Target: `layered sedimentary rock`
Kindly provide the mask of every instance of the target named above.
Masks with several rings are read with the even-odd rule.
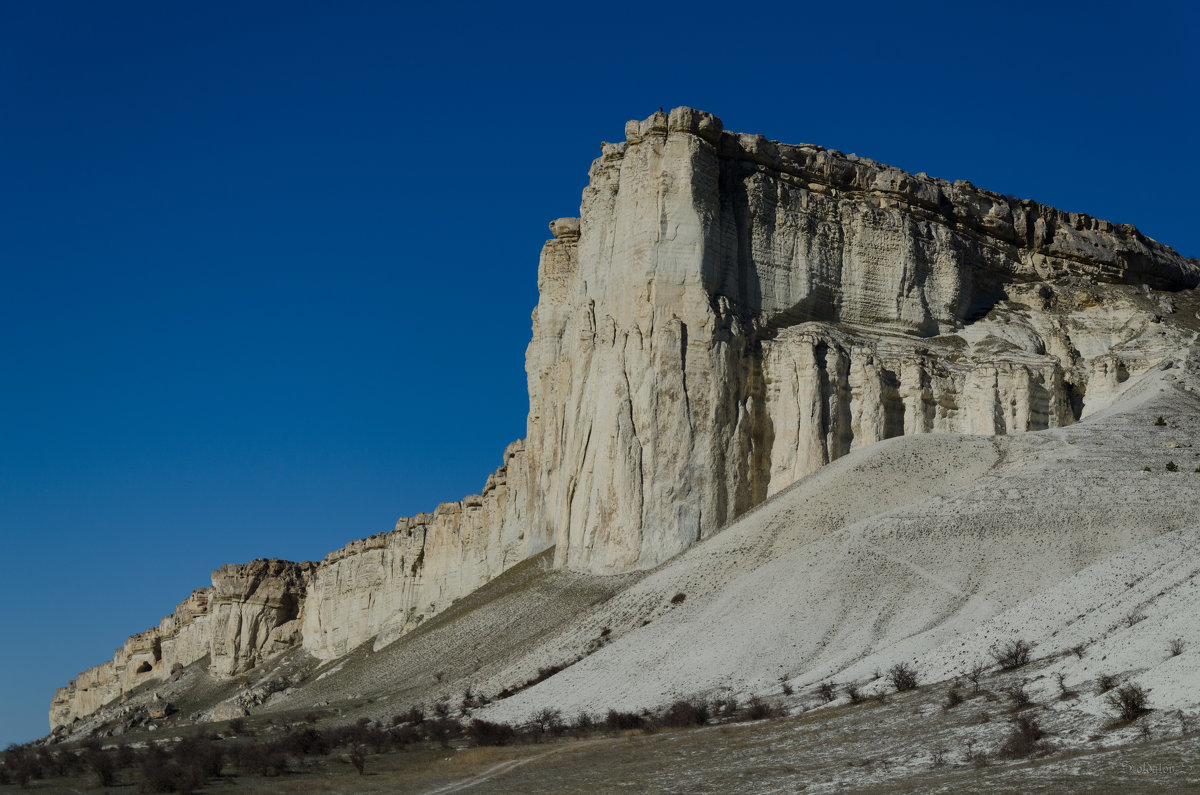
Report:
[[[511,444],[505,454],[505,464],[488,478],[481,494],[468,496],[461,501],[440,504],[434,512],[400,519],[393,531],[357,541],[328,555],[317,569],[306,600],[302,623],[303,647],[322,660],[337,657],[372,639],[378,649],[516,564],[546,549],[552,541],[548,533],[534,533],[524,518],[525,503],[513,500],[511,494],[529,495],[524,473],[527,454],[521,442]]]
[[[898,434],[937,431],[1005,433],[1065,425],[1082,415],[1098,377],[1108,398],[1116,386],[1108,377],[1121,346],[1140,337],[1154,317],[1111,285],[1135,284],[1171,290],[1196,285],[1200,267],[1134,229],[898,169],[811,145],[791,146],[722,131],[720,120],[688,108],[627,124],[625,143],[605,146],[584,193],[575,271],[557,279],[550,297],[563,362],[547,372],[539,394],[555,395],[565,411],[554,460],[544,463],[545,518],[556,533],[558,564],[598,573],[653,567],[803,475],[857,446]],[[1178,338],[1137,347],[1135,368],[1167,353]],[[534,339],[548,335],[539,308]]]
[[[603,145],[583,195],[580,217],[555,219],[538,268],[539,299],[526,358],[530,407],[525,438],[511,445],[480,493],[399,522],[393,531],[351,543],[315,565],[260,562],[217,570],[213,588],[197,592],[156,629],[130,639],[109,662],[90,670],[55,696],[50,723],[59,726],[100,707],[134,685],[209,655],[213,673],[235,675],[284,650],[299,646],[322,660],[338,657],[364,642],[384,645],[522,560],[555,545],[555,565],[602,574],[649,568],[662,562],[818,467],[856,448],[896,435],[935,432],[1002,434],[1064,426],[1111,402],[1131,379],[1179,351],[1185,331],[1170,322],[1171,298],[1150,292],[1191,289],[1200,281],[1200,265],[1125,226],[897,169],[832,150],[725,132],[712,114],[681,107],[626,126],[626,142]]]
[[[233,675],[254,667],[261,659],[294,646],[299,639],[300,608],[316,566],[311,563],[294,563],[272,559],[255,561],[244,565],[225,565],[214,572],[209,604],[209,626],[211,669],[218,675]]]
[[[225,565],[212,573],[212,588],[197,589],[156,626],[129,638],[108,661],[85,671],[66,686],[57,690],[51,703],[50,720],[52,729],[91,713],[142,683],[167,678],[172,672],[208,656],[212,662],[212,670],[219,675],[230,675],[250,669],[261,659],[299,642],[299,633],[287,631],[295,627],[307,583],[316,564],[271,560]]]

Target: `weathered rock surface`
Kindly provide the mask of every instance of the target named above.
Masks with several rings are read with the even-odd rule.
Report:
[[[505,453],[506,464],[489,477],[481,494],[439,505],[433,513],[400,519],[392,532],[357,541],[327,556],[318,568],[309,589],[302,620],[303,648],[323,660],[337,657],[372,639],[379,648],[516,564],[546,549],[552,541],[549,532],[535,533],[523,521],[525,504],[512,499],[512,491],[529,497],[524,477],[526,453],[521,443],[513,443]]]
[[[606,146],[591,168],[575,253],[552,260],[537,313],[530,362],[530,439],[554,436],[540,451],[541,521],[555,530],[557,564],[604,574],[657,565],[797,479],[854,448],[895,435],[936,431],[1007,433],[1065,425],[1112,399],[1129,377],[1181,346],[1180,332],[1157,333],[1151,302],[1118,284],[1187,289],[1200,281],[1200,265],[1139,234],[1135,229],[896,169],[815,146],[792,146],[722,131],[719,119],[681,107],[626,126],[625,143]]]
[[[50,714],[51,728],[67,724],[96,710],[145,682],[165,680],[182,668],[210,655],[213,672],[226,676],[248,670],[264,658],[298,643],[298,633],[287,633],[288,626],[295,626],[305,587],[316,564],[271,560],[226,565],[213,572],[211,588],[197,589],[157,626],[133,636],[114,652],[113,659],[87,670],[54,694]]]
[[[521,561],[554,546],[556,566],[605,575],[649,568],[668,559],[819,467],[865,445],[896,436],[934,432],[1005,434],[1066,426],[1114,401],[1134,377],[1159,365],[1193,337],[1169,293],[1200,284],[1200,264],[1123,225],[893,168],[854,155],[723,131],[720,119],[698,110],[678,108],[626,126],[626,142],[605,145],[590,171],[579,217],[553,220],[538,268],[539,299],[526,356],[530,408],[525,439],[512,444],[480,493],[398,522],[393,531],[353,542],[316,564],[261,561],[218,569],[211,589],[198,590],[156,628],[129,639],[111,661],[85,672],[53,698],[51,726],[64,725],[107,704],[141,682],[209,656],[213,674],[234,676],[297,644],[320,659],[333,659],[370,640],[378,649]]]
[[[213,589],[210,599],[210,649],[212,670],[219,675],[232,675],[250,669],[263,658],[295,645],[301,603],[316,566],[312,563],[295,563],[273,559],[256,560],[244,565],[224,565],[213,574]]]
[[[208,721],[212,721],[216,722],[234,720],[249,714],[248,710],[244,707],[238,704],[227,702],[221,702],[206,713],[203,717]]]

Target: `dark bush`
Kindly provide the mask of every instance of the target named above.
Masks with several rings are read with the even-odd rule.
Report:
[[[248,773],[266,777],[278,777],[287,772],[288,766],[287,755],[281,747],[274,743],[265,743],[251,742],[236,746],[232,755],[237,766]]]
[[[133,749],[127,743],[120,743],[116,748],[114,754],[114,760],[115,764],[118,769],[130,769],[134,767],[136,763],[136,755]]]
[[[1026,689],[1024,681],[1010,684],[1004,688],[1004,692],[1009,698],[1013,709],[1016,710],[1022,709],[1032,704],[1032,700],[1030,695]]]
[[[1107,694],[1106,703],[1117,715],[1119,719],[1126,721],[1134,721],[1149,711],[1147,707],[1148,695],[1147,690],[1132,682],[1126,684]]]
[[[1100,674],[1097,679],[1097,694],[1103,694],[1113,689],[1118,683],[1118,676],[1111,674]]]
[[[457,721],[447,717],[443,717],[423,723],[427,739],[444,747],[449,747],[450,740],[461,736],[463,732],[463,726]]]
[[[531,721],[533,728],[542,734],[551,733],[558,733],[563,727],[562,715],[560,710],[548,707],[540,710],[533,715]]]
[[[221,748],[208,735],[197,735],[183,738],[173,750],[173,756],[177,762],[186,769],[193,769],[197,772],[199,780],[203,782],[209,778],[220,776],[224,765],[224,756]]]
[[[1187,736],[1192,734],[1196,731],[1197,720],[1196,716],[1187,714],[1180,710],[1176,710],[1176,716],[1180,725],[1180,732],[1181,736]]]
[[[362,746],[354,746],[347,755],[347,759],[359,775],[363,775],[365,770],[366,752]]]
[[[719,717],[728,719],[734,717],[739,707],[739,704],[735,696],[731,695],[730,696],[716,699],[713,705],[713,711]]]
[[[681,592],[674,594],[671,600],[671,604],[676,605],[680,604],[684,602],[686,598],[686,594]]]
[[[890,668],[887,674],[887,677],[897,692],[901,692],[915,689],[918,685],[918,679],[917,674],[914,668],[905,662],[900,662]]]
[[[404,723],[414,724],[419,724],[423,722],[425,718],[425,713],[419,706],[412,706],[405,712],[393,717],[393,725]]]
[[[37,771],[37,778],[43,778],[59,775],[59,764],[54,755],[49,749],[43,746],[34,753],[35,760],[34,765]]]
[[[855,684],[847,684],[844,688],[844,690],[852,704],[859,704],[863,699],[862,695]]]
[[[1186,644],[1182,638],[1175,638],[1168,643],[1168,650],[1169,656],[1173,657],[1182,654]]]
[[[961,694],[957,688],[952,686],[947,693],[947,700],[944,706],[945,709],[951,709],[961,704],[964,700]]]
[[[998,648],[992,650],[991,654],[1001,669],[1006,670],[1013,670],[1027,664],[1032,647],[1028,642],[1019,639],[1009,641]]]
[[[366,717],[358,719],[352,726],[335,727],[326,730],[322,735],[329,750],[340,747],[350,748],[356,745],[369,746],[375,753],[379,753],[386,749],[391,743],[391,734]]]
[[[65,755],[61,752],[57,753],[46,747],[41,747],[36,752],[37,764],[43,778],[67,775],[72,770],[76,767],[76,758],[72,755]],[[98,742],[94,747],[99,748]]]
[[[76,772],[85,773],[90,771],[85,756],[89,749],[100,750],[99,743],[93,738],[78,752],[61,751],[55,752],[46,747],[35,748],[31,745],[22,747],[22,753],[27,762],[33,780],[42,779],[66,775]]]
[[[978,693],[980,688],[980,682],[982,677],[986,670],[986,666],[982,662],[976,661],[966,673],[966,679],[972,683],[972,692]]]
[[[645,727],[645,723],[643,717],[635,713],[610,710],[606,716],[604,725],[607,730],[612,731],[620,731],[637,729],[641,729]]]
[[[38,749],[34,757],[34,764],[38,772],[38,778],[47,778],[78,774],[87,775],[91,772],[86,756],[87,748],[92,747],[99,749],[99,745],[93,740],[80,750],[74,751],[61,750],[55,751],[45,747]]]
[[[183,772],[168,762],[143,762],[139,772],[141,776],[138,791],[142,793],[161,793],[180,792],[185,793],[193,791],[195,787],[189,782],[185,781]]]
[[[30,750],[28,746],[10,744],[4,754],[4,763],[2,769],[8,782],[23,787],[27,786],[31,780],[40,779],[43,774],[38,764],[37,758]]]
[[[172,791],[166,771],[169,761],[168,753],[151,741],[139,754],[139,766],[142,779],[141,790],[151,792],[167,792]],[[154,788],[161,781],[164,788]]]
[[[708,704],[704,701],[695,702],[684,700],[676,700],[663,716],[662,721],[665,726],[676,728],[700,725],[705,725],[708,721],[710,716]]]
[[[80,775],[86,772],[86,764],[83,755],[63,748],[55,754],[59,760],[59,765],[65,776]],[[134,767],[133,751],[126,744],[122,743],[109,751],[113,759],[115,769],[119,772],[122,769]]]
[[[507,698],[519,692],[543,681],[568,667],[572,663],[562,663],[539,668],[536,676],[520,684],[507,687],[500,691],[497,697],[501,699]]]
[[[321,732],[311,727],[306,727],[287,733],[280,741],[280,748],[288,754],[296,757],[317,756],[323,756],[328,754],[330,749],[326,736]]]
[[[388,749],[391,742],[391,735],[378,724],[363,728],[358,732],[357,739],[358,744],[367,746],[372,753],[381,753]]]
[[[1168,461],[1164,469],[1169,472],[1178,472],[1178,467],[1174,461]]]
[[[515,741],[517,734],[516,730],[509,724],[492,722],[475,718],[466,731],[470,740],[475,746],[500,746],[509,744]]]
[[[96,776],[98,787],[110,787],[115,784],[116,776],[116,763],[113,755],[97,747],[85,749],[83,756],[88,769]]]
[[[567,667],[565,664],[557,664],[538,668],[538,675],[529,684],[537,684],[553,676]]]
[[[321,732],[322,737],[327,747],[330,751],[343,746],[347,747],[354,742],[357,731],[356,727],[348,726],[342,726],[338,727],[329,727]]]
[[[817,692],[822,701],[826,703],[832,702],[837,698],[835,686],[832,682],[823,682],[818,687]]]
[[[419,742],[422,738],[420,731],[415,724],[406,723],[391,728],[388,733],[391,745],[396,748],[402,748]]]
[[[751,720],[759,720],[774,717],[777,713],[776,709],[756,695],[752,695],[747,704],[747,717]]]
[[[141,780],[139,788],[141,792],[159,793],[166,792],[174,792],[189,793],[204,785],[207,779],[203,769],[203,764],[183,765],[159,746],[150,743],[142,753],[140,766]]]
[[[1040,751],[1048,750],[1043,739],[1044,735],[1035,717],[1026,714],[1017,716],[1013,723],[1013,730],[999,751],[1001,755],[1010,758],[1026,758]]]

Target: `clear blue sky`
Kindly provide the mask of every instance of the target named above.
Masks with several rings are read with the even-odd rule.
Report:
[[[0,7],[0,526],[7,569],[0,581],[0,745],[44,735],[51,691],[168,612],[220,564],[264,556],[314,560],[352,539],[391,528],[396,518],[478,490],[509,442],[523,434],[526,402],[523,359],[536,292],[536,259],[550,218],[574,214],[600,140],[621,140],[624,121],[683,103],[712,111],[731,129],[822,145],[1135,225],[1190,256],[1200,256],[1195,204],[1198,107],[1197,16],[1188,3],[990,5],[977,11],[960,4],[556,4],[46,2]]]

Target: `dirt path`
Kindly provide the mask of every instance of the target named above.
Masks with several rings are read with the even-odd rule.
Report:
[[[592,740],[590,741],[566,744],[533,756],[501,762],[471,777],[430,790],[424,795],[445,795],[452,793],[461,792],[484,783],[528,763],[542,759],[569,749],[577,749],[603,742],[603,740]]]

